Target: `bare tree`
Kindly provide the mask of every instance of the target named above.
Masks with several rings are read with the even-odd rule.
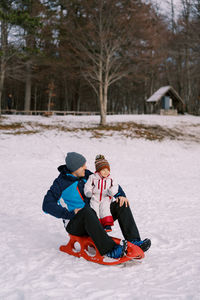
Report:
[[[141,15],[143,5],[140,2],[140,12],[136,13],[137,5],[134,1],[123,1],[117,2],[113,0],[103,1],[105,0],[99,0],[97,1],[83,1],[84,7],[83,5],[79,13],[79,19],[81,17],[81,22],[76,22],[73,33],[72,46],[75,55],[79,58],[80,68],[84,77],[93,88],[99,100],[101,117],[100,124],[105,126],[106,120],[108,97],[108,89],[113,83],[119,80],[130,72],[132,67],[130,63],[129,56],[130,47],[132,47],[134,38],[133,36],[137,26],[137,21]]]
[[[0,37],[0,115],[1,113],[1,109],[2,95],[4,87],[4,83],[7,67],[8,69],[8,64],[9,60],[13,57],[13,51],[12,51],[10,46],[8,43],[8,37],[9,31],[11,27],[9,21],[10,18],[11,20],[11,16],[8,14],[10,13],[8,9],[9,9],[12,1],[2,1],[0,8],[0,30],[1,28]]]
[[[10,32],[12,28],[12,25],[10,20],[13,17],[9,15],[9,11],[4,8],[2,5],[1,10],[0,29],[1,29],[0,36],[0,113],[1,115],[2,94],[3,94],[5,78],[6,77],[6,73],[9,73],[9,70],[12,58],[15,56],[18,50],[18,47],[13,45],[15,44],[11,42],[9,44],[8,41],[8,37]],[[17,69],[16,65],[14,69]]]
[[[186,92],[186,104],[188,107],[190,99],[191,95],[191,85],[190,66],[190,28],[191,8],[191,1],[189,0],[181,0],[183,8],[182,13],[182,20],[184,27],[184,40],[185,60],[185,72]]]
[[[21,4],[20,2],[19,9],[22,5],[24,12],[28,14],[29,18],[28,22],[24,22],[23,27],[25,35],[26,53],[25,71],[26,75],[25,80],[25,95],[24,110],[26,111],[30,110],[31,102],[32,77],[32,65],[34,64],[35,60],[36,38],[37,34],[38,26],[41,25],[39,21],[38,14],[41,13],[41,9],[42,5],[41,5],[40,1],[36,0],[35,1],[31,0],[26,1],[22,0],[20,0]]]
[[[7,40],[8,33],[7,30],[7,24],[5,20],[1,20],[1,48],[0,65],[0,115],[1,113],[1,107],[2,95],[4,83],[6,68],[7,56],[6,58]]]

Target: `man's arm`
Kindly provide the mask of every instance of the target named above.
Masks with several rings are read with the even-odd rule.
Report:
[[[62,190],[59,184],[58,179],[56,179],[53,184],[48,191],[44,198],[42,208],[44,212],[49,214],[57,218],[68,219],[69,219],[73,218],[75,214],[74,211],[70,212],[65,208],[59,205],[58,204],[57,202],[61,196],[62,192]]]
[[[118,186],[118,190],[117,193],[113,196],[116,198],[121,197],[119,196],[126,197],[126,195],[121,186],[119,184]]]
[[[119,205],[120,207],[124,205],[124,203],[126,207],[129,206],[129,202],[127,198],[126,199],[126,195],[125,193],[119,184],[118,192],[113,196],[116,198],[116,202],[120,204]]]

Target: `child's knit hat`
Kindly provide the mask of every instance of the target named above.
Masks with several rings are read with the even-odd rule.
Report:
[[[106,168],[110,171],[110,166],[108,162],[103,155],[97,155],[95,161],[95,163],[96,171],[99,172],[103,169]]]

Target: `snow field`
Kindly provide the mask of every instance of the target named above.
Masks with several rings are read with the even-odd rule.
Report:
[[[161,142],[138,139],[121,138],[115,134],[111,137],[97,139],[91,138],[88,132],[83,133],[63,132],[45,130],[40,133],[31,135],[10,135],[2,133],[0,139],[0,164],[1,168],[0,179],[1,200],[0,205],[0,264],[1,268],[0,283],[0,299],[6,300],[59,299],[136,299],[200,299],[199,279],[200,275],[200,240],[199,219],[200,211],[199,207],[200,193],[200,144],[193,142],[185,142],[165,140]],[[126,193],[142,238],[150,237],[153,245],[142,262],[127,263],[127,265],[106,267],[73,257],[59,251],[59,246],[67,242],[68,238],[63,226],[62,221],[42,212],[41,208],[44,195],[58,174],[56,167],[64,163],[65,154],[70,151],[77,151],[86,156],[88,168],[94,171],[94,159],[96,154],[103,153],[110,163],[112,175],[121,185]],[[183,128],[200,135],[200,118],[189,116],[176,117],[144,116],[109,116],[109,122],[120,121],[131,121],[149,124],[158,124],[162,126]],[[3,122],[10,123],[20,120],[25,121],[37,118],[39,122],[50,123],[67,122],[73,127],[84,126],[90,122],[95,125],[98,121],[98,117],[54,117],[50,118],[10,116]],[[122,237],[117,222],[111,235]]]

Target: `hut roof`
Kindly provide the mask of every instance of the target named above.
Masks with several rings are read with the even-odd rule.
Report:
[[[151,97],[146,100],[146,102],[157,102],[164,96],[168,93],[172,98],[176,98],[177,99],[183,103],[184,103],[182,99],[174,89],[173,87],[169,86],[166,86],[162,87],[154,93]]]

